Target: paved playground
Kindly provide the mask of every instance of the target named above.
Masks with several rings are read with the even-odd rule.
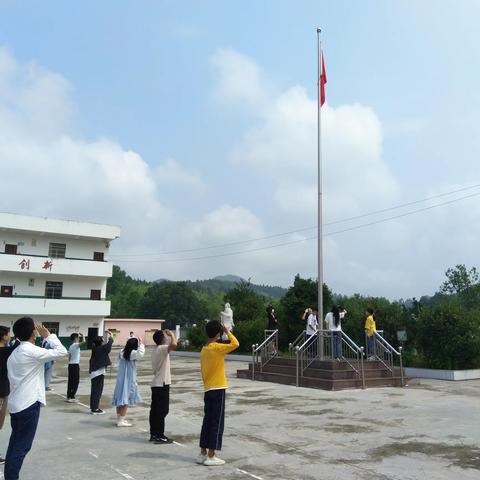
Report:
[[[139,363],[139,384],[147,404],[130,409],[128,417],[135,426],[131,428],[117,428],[114,424],[115,411],[109,404],[115,381],[115,368],[106,378],[102,407],[108,411],[104,416],[90,416],[88,406],[90,382],[87,376],[87,354],[82,359],[82,378],[78,397],[82,404],[69,404],[64,401],[67,371],[65,362],[57,362],[53,390],[47,393],[47,407],[42,410],[39,428],[33,448],[26,460],[21,475],[22,480],[57,480],[61,479],[120,480],[160,479],[177,480],[228,479],[237,480],[360,479],[376,480],[413,479],[479,479],[480,473],[480,381],[459,382],[421,381],[403,389],[391,388],[330,392],[236,379],[236,368],[246,368],[242,362],[226,362],[230,385],[227,398],[224,448],[220,454],[228,463],[222,467],[207,467],[195,464],[203,407],[203,397],[198,360],[175,356],[172,360],[171,408],[166,433],[178,442],[169,446],[148,444],[149,352]],[[5,452],[10,430],[7,422],[0,434],[0,454]]]

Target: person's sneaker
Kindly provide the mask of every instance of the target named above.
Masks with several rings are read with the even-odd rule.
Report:
[[[0,457],[0,465],[3,465],[5,463],[5,459],[2,457]]]
[[[104,411],[100,409],[95,409],[97,410],[92,410],[91,413],[93,415],[102,415],[106,413]]]
[[[159,438],[158,436],[154,442],[156,444],[169,444],[173,443],[173,440],[165,436],[160,436]]]
[[[157,436],[153,435],[151,435],[149,441],[150,442],[155,442],[158,438]]]
[[[131,427],[132,425],[132,424],[125,420],[121,421],[117,423],[117,427]]]
[[[46,386],[45,391],[50,391],[53,389],[51,387],[47,387]]]
[[[203,463],[203,465],[208,466],[217,466],[224,465],[226,462],[218,457],[214,455],[213,457],[207,457]]]
[[[78,403],[79,401],[78,399],[74,398],[70,398],[66,400],[66,402],[71,403]]]
[[[200,453],[197,457],[196,462],[198,464],[203,464],[207,457],[207,455],[205,454]]]

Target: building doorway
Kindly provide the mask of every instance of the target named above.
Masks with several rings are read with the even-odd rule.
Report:
[[[0,296],[3,297],[12,297],[13,295],[13,286],[7,286],[4,285],[0,286]]]
[[[87,339],[87,348],[91,349],[93,346],[93,340],[98,337],[98,333],[99,329],[95,327],[90,327],[88,328]]]

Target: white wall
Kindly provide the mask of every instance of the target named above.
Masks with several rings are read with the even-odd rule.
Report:
[[[49,274],[30,274],[29,272],[15,273],[10,273],[0,272],[0,285],[14,285],[13,295],[21,295],[44,296],[46,281],[63,282],[63,297],[69,297],[90,298],[90,289],[100,289],[102,292],[101,298],[105,298],[106,294],[106,279],[95,277],[62,276]],[[29,279],[34,279],[34,286],[29,286]]]
[[[62,243],[66,244],[66,258],[76,258],[93,260],[93,252],[103,252],[106,260],[108,253],[107,243],[100,239],[78,239],[56,235],[39,235],[34,233],[10,231],[0,231],[0,251],[4,252],[5,248],[5,244],[18,244],[17,251],[19,255],[37,255],[48,256],[50,243]]]

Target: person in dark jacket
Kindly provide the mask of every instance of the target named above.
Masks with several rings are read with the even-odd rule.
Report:
[[[3,427],[6,415],[8,402],[8,398],[10,391],[10,386],[8,378],[7,365],[7,361],[10,355],[20,342],[16,341],[11,346],[9,342],[10,338],[9,333],[9,328],[5,326],[0,326],[0,430]],[[5,462],[4,458],[0,457],[0,464],[4,464]]]
[[[109,331],[105,331],[105,334],[108,339],[105,344],[103,337],[98,337],[93,340],[92,352],[89,365],[89,370],[91,382],[90,408],[93,415],[100,415],[106,413],[99,408],[100,401],[103,391],[105,370],[107,366],[111,365],[109,354],[111,350],[113,342],[113,337]]]

